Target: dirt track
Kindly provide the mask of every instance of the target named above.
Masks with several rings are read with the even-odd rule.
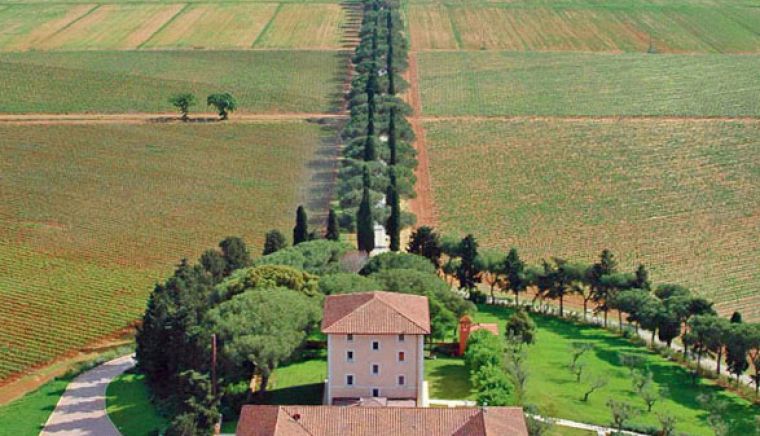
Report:
[[[0,124],[23,125],[27,124],[38,125],[79,124],[154,124],[183,123],[176,113],[125,113],[113,114],[79,113],[77,114],[0,114]],[[243,123],[277,121],[292,121],[322,119],[343,119],[348,117],[344,114],[334,113],[242,113],[233,115],[224,123]],[[220,123],[218,116],[213,113],[199,113],[190,115],[189,124],[198,123]]]
[[[435,226],[437,222],[437,215],[434,205],[429,167],[429,162],[427,154],[425,132],[422,123],[422,109],[420,97],[418,68],[416,51],[409,51],[409,65],[407,73],[407,79],[410,85],[407,95],[407,100],[413,110],[413,114],[409,121],[416,137],[414,147],[417,151],[418,166],[415,173],[417,179],[415,187],[416,198],[409,200],[410,211],[417,216],[417,224]]]

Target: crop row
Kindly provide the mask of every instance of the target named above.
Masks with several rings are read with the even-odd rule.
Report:
[[[567,3],[519,5],[503,4],[476,4],[468,3],[411,5],[409,9],[411,39],[417,50],[456,49],[473,50],[494,49],[516,51],[547,51],[669,53],[760,53],[760,13],[757,8],[744,5],[712,4],[708,6],[694,4],[677,6],[666,4],[655,6],[647,2],[632,3],[624,7],[599,3],[592,6]]]
[[[557,119],[553,120],[429,122],[426,126],[435,201],[439,209],[442,231],[459,236],[470,232],[481,236],[484,247],[505,250],[514,245],[532,263],[552,255],[585,262],[604,248],[611,249],[624,267],[631,269],[644,262],[657,282],[681,283],[716,302],[722,312],[738,306],[757,320],[760,298],[757,294],[760,229],[757,225],[760,195],[753,178],[760,168],[760,151],[756,145],[760,125],[756,122],[645,120],[612,122]]]
[[[0,51],[53,50],[105,50],[182,48],[203,49],[245,49],[250,48],[303,49],[337,49],[342,47],[341,28],[346,22],[345,10],[341,5],[324,3],[308,4],[236,3],[126,3],[104,4],[17,4],[0,8]]]
[[[43,130],[30,126],[5,126],[0,129],[0,171],[0,203],[0,299],[4,303],[0,313],[0,380],[80,348],[130,324],[141,315],[152,284],[167,273],[183,255],[192,259],[227,235],[243,235],[257,253],[261,236],[272,227],[284,228],[290,225],[293,206],[299,202],[299,186],[311,178],[306,164],[315,158],[316,145],[334,133],[301,121],[271,124],[50,126]]]

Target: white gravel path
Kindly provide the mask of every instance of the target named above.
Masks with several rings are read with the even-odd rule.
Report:
[[[135,365],[134,356],[128,355],[109,361],[83,373],[70,382],[40,434],[42,436],[62,435],[71,436],[119,436],[120,434],[108,417],[106,411],[106,388],[113,379]]]

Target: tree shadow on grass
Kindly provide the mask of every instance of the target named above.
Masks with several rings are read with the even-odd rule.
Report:
[[[451,363],[437,366],[428,373],[428,381],[430,390],[429,394],[431,398],[440,399],[464,399],[469,397],[472,392],[472,388],[468,372],[464,366]],[[436,383],[431,383],[430,377],[434,377]]]
[[[321,405],[323,396],[324,383],[314,383],[273,390],[268,392],[256,402],[257,404],[280,405]]]

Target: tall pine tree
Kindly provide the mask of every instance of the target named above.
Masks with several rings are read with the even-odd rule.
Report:
[[[340,233],[337,218],[335,211],[331,207],[328,214],[326,231],[325,238],[328,240],[338,241],[340,237]]]
[[[293,246],[303,242],[307,241],[309,237],[308,224],[308,218],[305,210],[302,205],[297,208],[296,217],[296,224],[293,230]]]
[[[357,212],[357,242],[359,250],[369,253],[375,248],[374,241],[374,223],[372,215],[372,208],[370,202],[370,177],[368,168],[365,164],[363,171],[363,188],[362,199]]]
[[[401,212],[400,207],[400,200],[397,185],[397,179],[394,165],[389,167],[389,184],[386,199],[390,207],[390,215],[387,222],[386,229],[390,237],[390,250],[397,252],[400,250],[400,233],[401,227],[400,216]]]

